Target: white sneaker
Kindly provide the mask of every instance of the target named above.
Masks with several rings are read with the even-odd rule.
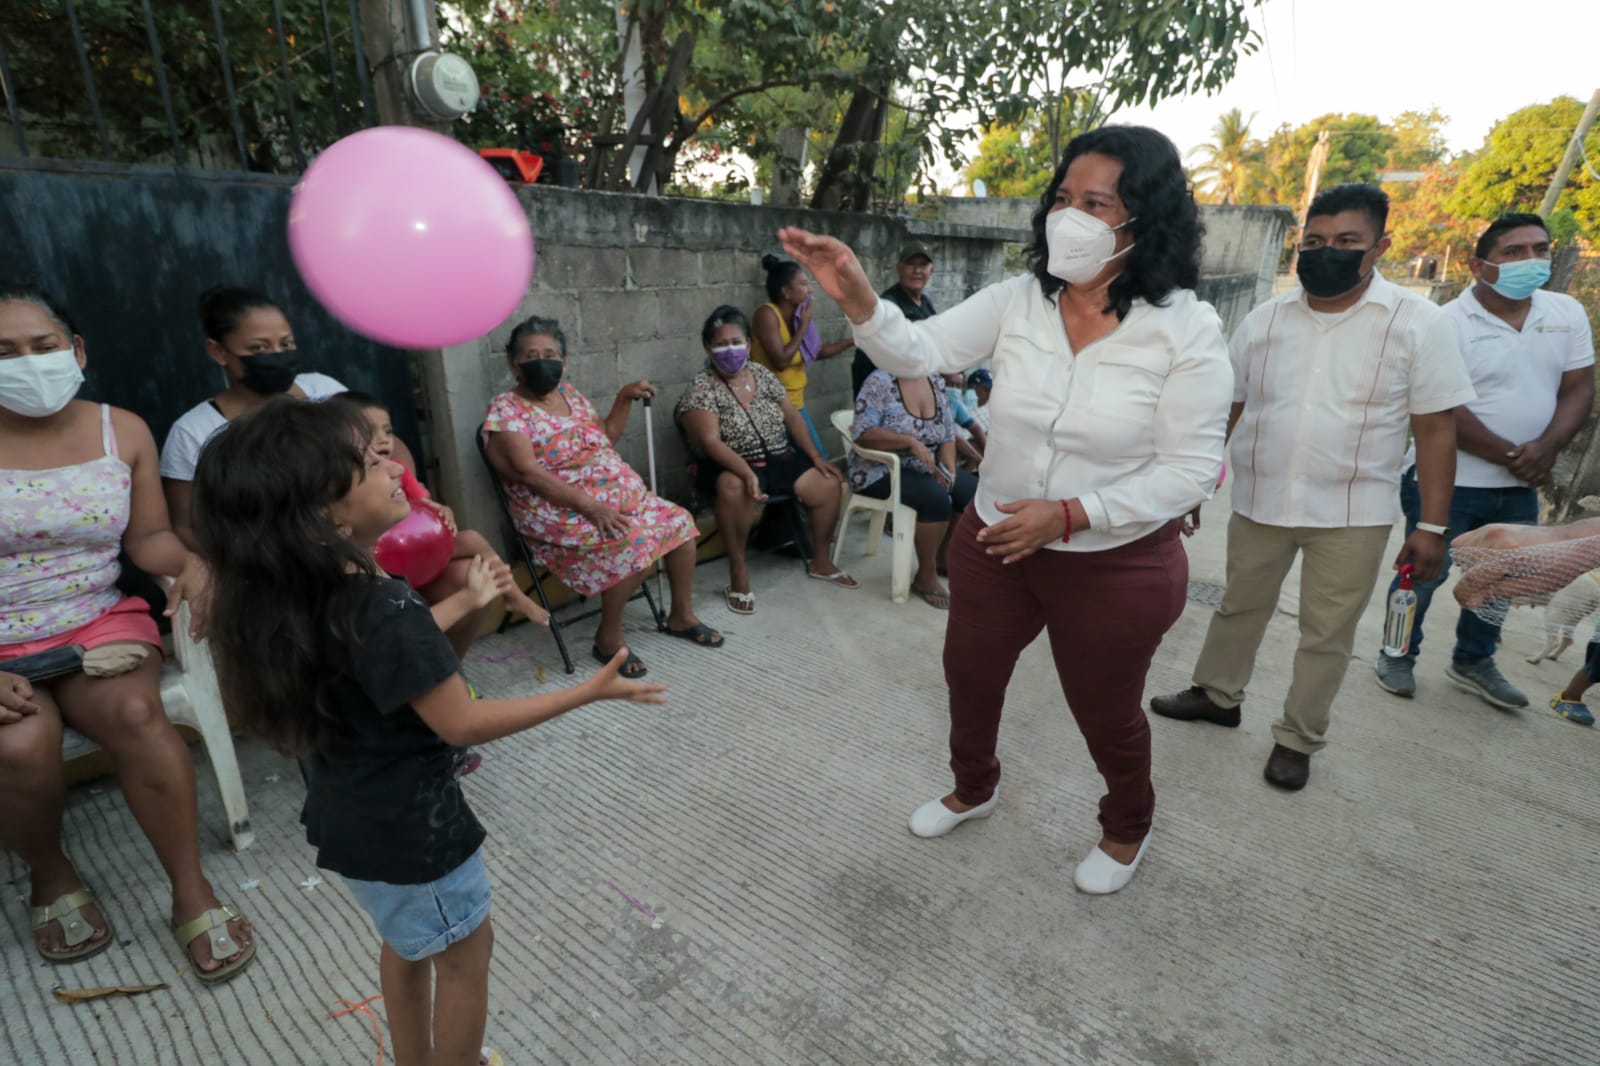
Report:
[[[1130,882],[1148,848],[1151,836],[1147,833],[1131,863],[1125,865],[1113,859],[1097,846],[1074,870],[1074,883],[1080,891],[1090,894],[1109,894],[1117,892]]]
[[[991,814],[997,805],[999,795],[998,786],[989,800],[964,812],[954,812],[944,805],[941,799],[934,799],[922,805],[913,812],[909,824],[910,831],[919,837],[930,838],[945,835],[964,822],[973,819],[985,818]]]

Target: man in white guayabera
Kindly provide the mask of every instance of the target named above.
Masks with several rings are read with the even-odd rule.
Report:
[[[1300,639],[1282,715],[1273,725],[1275,744],[1263,774],[1274,787],[1297,791],[1309,779],[1310,755],[1325,746],[1330,708],[1348,665],[1356,628],[1380,574],[1390,530],[1400,515],[1398,492],[1408,427],[1414,436],[1421,519],[1409,533],[1394,565],[1412,564],[1419,579],[1435,579],[1442,568],[1456,456],[1454,409],[1475,397],[1454,333],[1438,306],[1385,280],[1375,268],[1390,242],[1385,233],[1389,198],[1376,186],[1345,183],[1321,193],[1309,209],[1296,264],[1300,286],[1252,311],[1230,340],[1236,382],[1231,413],[1232,514],[1228,532],[1226,591],[1212,620],[1188,690],[1151,700],[1152,712],[1171,718],[1236,727],[1259,645],[1297,553],[1301,558]]]
[[[1537,214],[1518,213],[1501,216],[1483,232],[1468,265],[1476,282],[1445,307],[1445,317],[1455,329],[1478,398],[1455,411],[1457,447],[1455,486],[1449,514],[1450,538],[1493,523],[1536,524],[1539,516],[1538,488],[1549,480],[1556,457],[1588,418],[1594,398],[1594,349],[1589,322],[1580,303],[1568,295],[1540,290],[1550,277],[1551,236]],[[1445,673],[1457,686],[1504,710],[1528,706],[1528,698],[1498,670],[1493,658],[1500,635],[1500,624],[1465,610],[1459,615],[1451,663]],[[1406,656],[1394,657],[1379,652],[1375,665],[1378,686],[1407,699],[1415,693],[1413,667],[1423,640],[1423,624],[1431,599],[1448,571],[1448,564],[1436,579],[1417,582],[1417,603]],[[1417,526],[1421,506],[1413,452],[1408,454],[1399,494],[1409,532]]]

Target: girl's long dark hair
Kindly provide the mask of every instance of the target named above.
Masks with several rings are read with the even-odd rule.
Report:
[[[1142,298],[1152,305],[1163,306],[1174,288],[1194,289],[1199,283],[1201,244],[1204,228],[1176,148],[1166,136],[1148,127],[1111,125],[1080,134],[1069,142],[1032,218],[1033,241],[1027,250],[1028,263],[1047,297],[1053,298],[1066,284],[1049,273],[1046,221],[1070,163],[1080,155],[1094,153],[1114,158],[1123,165],[1116,192],[1131,216],[1128,228],[1134,242],[1123,271],[1107,286],[1108,310],[1114,310],[1120,320],[1126,317],[1135,298]]]
[[[348,619],[330,616],[330,607],[353,573],[376,574],[372,557],[341,534],[328,512],[365,474],[370,430],[361,411],[348,405],[316,404],[279,396],[233,422],[206,445],[199,459],[193,485],[193,526],[212,577],[210,640],[224,700],[240,727],[299,758],[323,752],[342,734],[341,719],[323,693],[330,678],[322,643],[328,628],[348,636]]]

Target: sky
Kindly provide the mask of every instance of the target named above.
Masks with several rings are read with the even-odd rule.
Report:
[[[1261,42],[1254,55],[1241,57],[1233,80],[1213,96],[1173,98],[1151,108],[1119,111],[1112,121],[1146,124],[1161,130],[1184,152],[1208,140],[1217,117],[1234,106],[1253,119],[1252,132],[1263,137],[1285,121],[1295,126],[1329,112],[1373,113],[1386,121],[1399,112],[1437,106],[1450,120],[1445,132],[1453,153],[1478,147],[1497,120],[1522,107],[1566,94],[1585,102],[1600,85],[1600,2],[1585,0],[1268,0],[1250,13]]]

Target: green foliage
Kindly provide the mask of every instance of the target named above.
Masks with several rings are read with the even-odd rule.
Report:
[[[1471,158],[1450,207],[1465,216],[1487,221],[1509,211],[1537,211],[1580,118],[1584,105],[1565,95],[1547,104],[1532,105],[1518,110],[1496,124],[1483,147]],[[1578,235],[1588,242],[1600,241],[1600,184],[1579,163],[1556,205],[1572,211]],[[1591,131],[1585,146],[1590,159],[1600,162],[1600,126]]]
[[[1307,164],[1319,133],[1324,130],[1330,133],[1329,153],[1321,174],[1319,187],[1325,189],[1345,182],[1372,182],[1385,164],[1390,150],[1398,141],[1397,136],[1374,115],[1329,113],[1298,127],[1282,127],[1271,136],[1266,145],[1268,172],[1267,179],[1274,202],[1297,208],[1304,193]]]
[[[1411,110],[1400,112],[1386,126],[1394,136],[1383,169],[1393,171],[1410,171],[1421,170],[1446,159],[1448,146],[1442,129],[1449,119],[1434,106],[1425,111]]]
[[[969,188],[977,180],[983,180],[989,195],[994,197],[1035,199],[1042,195],[1049,183],[1053,170],[1048,141],[1041,131],[1020,129],[1009,125],[997,125],[990,128],[980,140],[976,157],[963,173]]]
[[[107,146],[99,143],[65,8],[61,0],[9,0],[0,6],[0,37],[4,40],[32,153],[47,156],[108,158],[133,162],[170,161],[171,148],[140,0],[77,0],[75,6],[107,131]],[[186,158],[216,166],[238,166],[210,0],[163,0],[152,5],[162,56]],[[293,81],[295,115],[306,157],[360,124],[353,37],[344,5],[334,5],[331,74],[320,0],[281,0],[284,48]],[[252,169],[293,172],[300,163],[288,124],[277,31],[270,5],[254,0],[221,0],[220,6],[247,153]]]
[[[1386,257],[1390,264],[1408,264],[1421,257],[1433,257],[1439,263],[1439,280],[1467,281],[1467,259],[1485,222],[1459,215],[1450,205],[1460,184],[1464,168],[1460,165],[1433,163],[1423,168],[1424,176],[1420,182],[1384,184],[1391,197],[1389,228],[1391,247]]]
[[[1239,109],[1234,108],[1220,117],[1213,129],[1213,140],[1194,149],[1191,155],[1199,157],[1191,172],[1192,178],[1202,185],[1200,195],[1203,200],[1224,204],[1247,204],[1260,202],[1266,190],[1266,154],[1261,144],[1250,137],[1250,124],[1255,115],[1246,118]]]

